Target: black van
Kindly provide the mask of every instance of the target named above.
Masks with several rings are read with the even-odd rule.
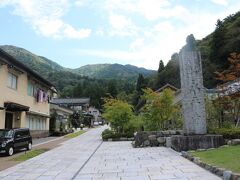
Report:
[[[13,129],[0,129],[0,152],[4,152],[8,155],[10,156],[13,155],[14,151],[17,150],[25,148],[28,150],[31,150],[32,148],[32,138],[30,134],[30,132],[28,128],[15,128]]]

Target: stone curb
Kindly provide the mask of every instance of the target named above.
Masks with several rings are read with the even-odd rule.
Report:
[[[134,138],[110,138],[102,141],[106,141],[111,142],[114,141],[134,141]]]
[[[234,173],[231,171],[225,170],[224,168],[220,168],[212,165],[210,164],[205,163],[200,160],[200,158],[192,156],[191,154],[185,151],[182,151],[181,154],[182,156],[196,164],[201,167],[222,178],[224,180],[240,180],[240,174]]]
[[[52,142],[65,138],[64,137],[63,135],[62,137],[60,137],[50,140],[46,141],[36,144],[32,145],[33,148],[38,146],[46,144]]]
[[[52,142],[62,139],[66,137],[71,134],[73,134],[79,131],[74,131],[76,132],[69,133],[63,136],[58,137],[55,139],[50,140],[42,142],[37,144],[33,144],[32,147],[36,147],[42,145]],[[90,130],[90,129],[91,128],[89,128],[82,129],[86,132]]]

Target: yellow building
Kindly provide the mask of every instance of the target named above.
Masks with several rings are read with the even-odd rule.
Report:
[[[9,128],[13,128],[24,127],[29,128],[33,137],[40,137],[47,136],[49,132],[49,123],[50,107],[49,102],[55,90],[54,86],[49,82],[36,73],[32,70],[24,65],[20,62],[4,51],[0,49],[0,129]]]

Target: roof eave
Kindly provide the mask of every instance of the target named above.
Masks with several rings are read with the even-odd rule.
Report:
[[[0,48],[0,52],[4,57],[6,59],[0,59],[5,63],[9,65],[13,66],[18,69],[20,69],[24,71],[25,71],[33,76],[40,81],[45,84],[49,87],[52,88],[50,87],[55,87],[52,83],[45,79],[37,73],[26,66],[15,58]]]

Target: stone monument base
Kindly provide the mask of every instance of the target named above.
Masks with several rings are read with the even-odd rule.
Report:
[[[224,145],[224,140],[222,135],[210,135],[206,134],[208,135],[186,135],[188,136],[180,135],[176,135],[171,137],[171,147],[175,150],[181,152],[179,151],[184,151],[202,149],[216,148],[223,145]]]

